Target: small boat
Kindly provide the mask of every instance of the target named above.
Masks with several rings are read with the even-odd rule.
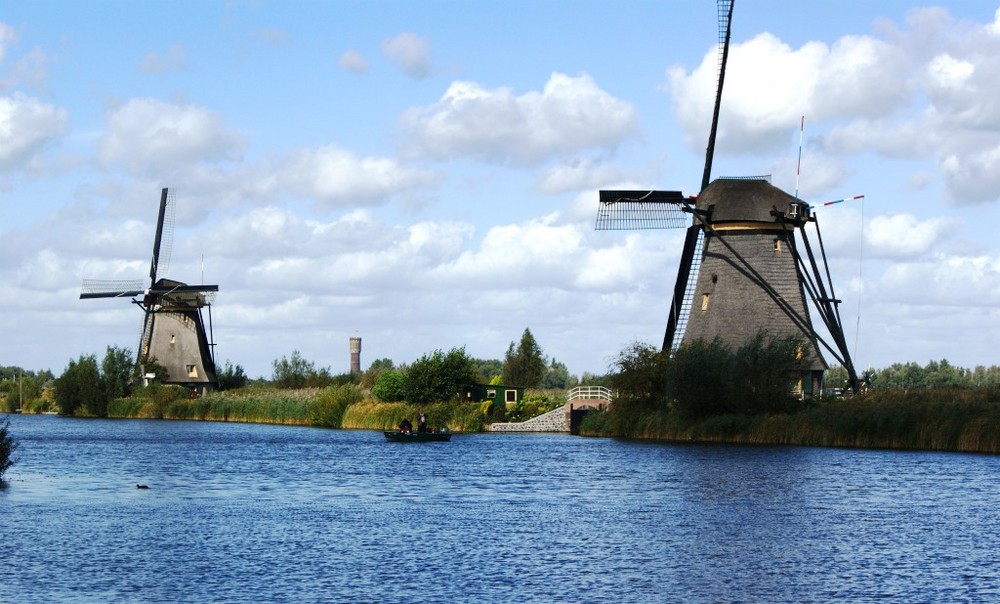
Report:
[[[419,432],[413,431],[407,432],[392,430],[394,431],[384,431],[385,441],[394,442],[449,442],[451,437],[451,432]]]

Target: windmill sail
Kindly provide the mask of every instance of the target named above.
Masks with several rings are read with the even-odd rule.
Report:
[[[151,286],[156,282],[158,274],[168,271],[170,256],[172,250],[173,232],[176,205],[174,194],[167,188],[162,188],[156,231],[154,242],[149,276]],[[166,244],[164,249],[164,239]]]

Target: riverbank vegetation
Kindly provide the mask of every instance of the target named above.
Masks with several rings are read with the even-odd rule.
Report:
[[[32,372],[16,367],[0,367],[0,411],[33,413],[54,412],[78,416],[126,418],[157,418],[268,423],[352,429],[390,429],[424,409],[431,426],[465,432],[481,431],[492,421],[524,421],[566,403],[566,389],[580,384],[612,387],[617,396],[610,411],[587,415],[581,434],[676,441],[977,451],[1000,453],[1000,367],[959,368],[942,359],[923,366],[912,363],[862,371],[865,392],[846,398],[829,394],[805,401],[790,395],[785,373],[798,362],[798,341],[769,339],[762,335],[738,350],[729,350],[717,342],[689,344],[670,356],[639,342],[620,352],[607,375],[571,376],[564,365],[546,357],[527,328],[517,343],[512,341],[502,360],[469,358],[463,347],[429,352],[411,363],[398,365],[389,359],[375,359],[363,373],[337,375],[294,352],[273,361],[271,378],[250,379],[241,366],[228,360],[218,369],[219,390],[194,398],[189,390],[152,381],[144,386],[134,380],[131,351],[109,346],[103,359],[86,354],[71,362],[58,378],[49,371]],[[469,383],[503,384],[526,388],[525,396],[515,404],[471,401],[463,396]],[[825,378],[831,392],[846,384],[846,370],[835,366]]]
[[[610,411],[587,415],[580,430],[582,434],[690,442],[717,442],[764,445],[801,445],[1000,453],[1000,385],[941,385],[942,379],[927,379],[949,365],[940,362],[922,376],[925,386],[910,388],[870,387],[858,395],[844,397],[827,395],[811,399],[794,398],[782,373],[796,367],[795,341],[771,340],[761,336],[738,350],[729,350],[717,342],[686,345],[671,355],[638,343],[621,352],[610,380],[618,395]],[[876,372],[865,377],[873,385],[886,382]]]

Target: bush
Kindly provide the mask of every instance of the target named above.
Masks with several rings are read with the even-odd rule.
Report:
[[[425,404],[450,400],[456,396],[460,390],[474,380],[473,360],[466,355],[464,348],[453,348],[446,354],[439,350],[429,355],[424,355],[408,368],[406,376],[405,399],[412,404]]]
[[[18,447],[18,444],[9,433],[9,418],[4,418],[0,423],[0,485],[4,484],[3,477],[6,472],[17,460],[12,456]]]
[[[373,396],[380,402],[395,402],[404,400],[406,393],[406,375],[401,371],[393,369],[383,370],[376,380],[371,390]]]
[[[349,406],[359,402],[363,399],[362,392],[352,385],[340,385],[327,388],[320,392],[309,414],[310,425],[322,427],[335,428],[341,427],[344,415]]]

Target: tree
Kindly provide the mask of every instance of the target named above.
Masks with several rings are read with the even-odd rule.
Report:
[[[106,401],[103,397],[101,379],[95,355],[82,355],[76,360],[71,360],[63,374],[56,381],[56,399],[63,415],[74,415],[81,410],[97,415],[94,411],[106,410]]]
[[[243,368],[238,364],[234,365],[227,359],[224,364],[222,370],[217,373],[218,386],[220,390],[228,390],[242,388],[247,384],[248,378]]]
[[[614,363],[616,371],[610,378],[612,389],[617,392],[614,404],[615,411],[621,415],[636,416],[652,411],[666,409],[668,401],[668,387],[667,364],[670,356],[649,344],[634,342],[621,351]]]
[[[371,390],[371,392],[375,399],[381,402],[388,402],[401,401],[406,398],[406,374],[400,371],[393,369],[389,369],[381,372]]]
[[[516,386],[526,388],[537,388],[541,383],[546,371],[546,364],[542,351],[529,329],[525,328],[520,341],[516,349],[512,341],[505,356],[503,368],[503,378],[506,385]]]
[[[462,388],[474,382],[474,372],[471,358],[466,355],[464,348],[453,348],[446,354],[439,350],[429,355],[425,354],[408,368],[406,376],[405,401],[415,404],[425,404],[433,402],[449,400],[460,392]]]
[[[135,368],[131,351],[123,348],[108,346],[101,365],[102,388],[105,400],[109,401],[128,396],[131,391],[132,380]]]
[[[3,477],[6,471],[17,461],[13,455],[19,445],[9,433],[9,418],[3,418],[0,422],[0,485],[4,484]]]
[[[272,377],[274,384],[281,388],[295,389],[309,387],[323,387],[331,384],[333,380],[328,367],[317,370],[314,363],[303,358],[298,350],[294,350],[289,360],[284,356],[279,360],[273,360],[272,365],[273,373]]]
[[[493,378],[497,376],[502,376],[503,372],[503,361],[496,359],[472,359],[473,366],[478,383],[490,383]]]
[[[553,358],[546,370],[542,382],[542,387],[548,389],[561,389],[570,388],[578,385],[578,379],[570,374],[565,364],[558,362]]]

